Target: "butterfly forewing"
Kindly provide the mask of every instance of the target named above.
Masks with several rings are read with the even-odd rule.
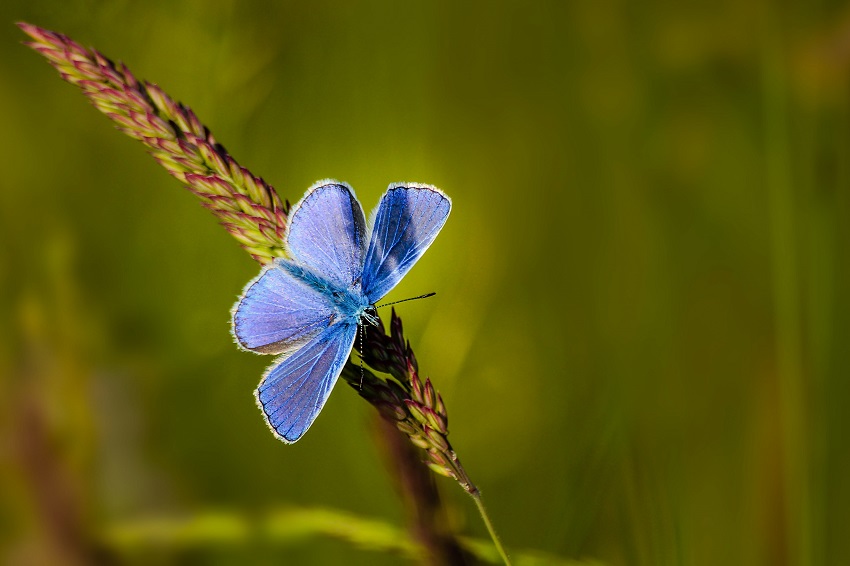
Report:
[[[435,187],[411,185],[391,185],[380,201],[374,219],[372,234],[363,269],[362,289],[370,303],[375,303],[392,289],[404,276],[434,240],[448,217],[451,207],[451,200]]]
[[[287,247],[293,259],[307,266],[339,288],[348,289],[361,276],[366,242],[364,212],[348,185],[332,182],[316,185],[292,210],[287,237]]]
[[[233,312],[233,332],[239,343],[244,348],[261,353],[274,354],[288,353],[303,345],[329,325],[332,318],[332,304],[327,295],[292,275],[280,266],[287,260],[277,260],[262,271],[259,277],[249,284]]]
[[[329,327],[296,352],[268,370],[255,393],[258,404],[261,408],[270,427],[280,439],[290,443],[297,441],[311,425],[324,405],[351,351],[357,330],[357,324],[338,323]]]

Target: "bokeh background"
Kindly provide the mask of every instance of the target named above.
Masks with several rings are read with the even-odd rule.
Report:
[[[402,558],[310,532],[310,525],[288,522],[285,536],[265,537],[254,519],[282,509],[329,509],[404,528],[405,513],[373,439],[373,409],[342,383],[307,436],[293,447],[274,440],[253,403],[252,392],[269,359],[237,351],[229,333],[229,308],[258,267],[192,196],[29,49],[13,21],[26,20],[95,47],[191,106],[236,158],[294,203],[315,180],[333,177],[351,183],[368,211],[391,181],[419,181],[441,186],[455,201],[452,217],[432,248],[389,298],[436,291],[438,296],[399,308],[424,374],[432,378],[448,403],[453,445],[478,485],[507,547],[614,565],[850,564],[850,438],[850,298],[850,5],[844,2],[447,2],[278,2],[219,0],[5,0],[0,5],[0,558],[11,564],[56,563],[56,549],[102,539],[124,561],[135,563],[396,564]],[[439,480],[455,529],[470,536],[487,536],[471,502],[452,481]],[[140,520],[160,530],[132,536]]]

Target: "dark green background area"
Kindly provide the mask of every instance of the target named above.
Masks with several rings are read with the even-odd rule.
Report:
[[[229,308],[259,267],[186,191],[28,49],[13,22],[22,20],[57,30],[118,60],[193,108],[231,153],[293,203],[317,179],[334,178],[351,183],[368,212],[391,181],[434,183],[453,198],[453,215],[433,246],[389,299],[436,291],[437,297],[399,306],[423,374],[431,377],[447,403],[452,442],[484,498],[506,545],[617,565],[850,564],[850,411],[850,251],[850,6],[836,2],[469,2],[56,1],[4,0],[0,10],[0,559],[35,556],[50,532],[48,504],[27,448],[45,439],[47,468],[56,470],[92,534],[140,517],[228,513],[249,517],[285,506],[329,507],[403,526],[404,512],[372,437],[373,409],[340,383],[314,426],[298,444],[285,447],[268,433],[251,395],[269,359],[238,351],[229,332]],[[129,560],[201,564],[395,564],[400,559],[322,538],[289,545],[189,542],[176,548],[133,546],[122,551]],[[487,536],[470,500],[451,480],[438,480],[454,521],[464,534]]]

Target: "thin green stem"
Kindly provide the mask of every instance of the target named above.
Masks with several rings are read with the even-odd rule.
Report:
[[[470,494],[475,502],[481,517],[496,548],[499,554],[506,566],[511,566],[510,560],[491,521],[481,498],[480,492],[476,491]]]

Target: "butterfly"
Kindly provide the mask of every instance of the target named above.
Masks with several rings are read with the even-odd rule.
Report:
[[[289,258],[277,258],[247,284],[232,311],[232,331],[239,345],[250,352],[280,355],[266,371],[255,393],[257,403],[275,437],[287,443],[294,443],[302,437],[321,411],[353,348],[359,325],[377,322],[375,304],[396,286],[431,244],[447,220],[452,201],[436,187],[418,184],[392,184],[381,198],[370,222],[372,229],[368,236],[363,210],[349,185],[329,180],[314,184],[290,212],[285,242]]]

